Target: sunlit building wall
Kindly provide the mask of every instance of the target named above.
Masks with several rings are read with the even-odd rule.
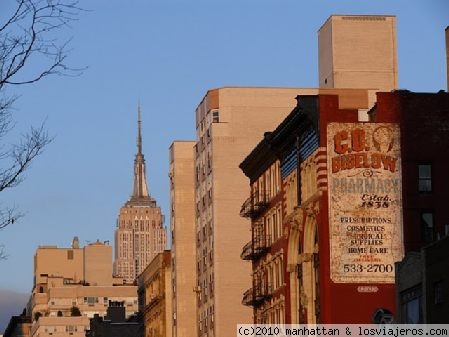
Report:
[[[172,321],[173,337],[185,337],[196,336],[197,323],[196,322],[196,303],[196,294],[193,290],[196,283],[196,275],[194,272],[196,265],[196,245],[195,241],[196,233],[195,229],[194,188],[194,162],[193,153],[195,141],[174,141],[169,149],[170,167],[169,177],[170,181],[170,210],[171,240],[172,244],[171,253],[173,296],[172,300],[173,314]]]

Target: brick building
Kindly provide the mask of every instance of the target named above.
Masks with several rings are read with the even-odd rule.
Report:
[[[254,321],[260,323],[303,323],[332,322],[322,316],[322,309],[324,304],[320,295],[323,291],[324,279],[329,268],[329,263],[320,264],[320,260],[330,261],[328,230],[320,229],[328,225],[327,216],[320,210],[327,209],[327,179],[326,134],[316,130],[326,130],[327,126],[333,119],[345,122],[350,121],[357,122],[359,111],[369,108],[370,91],[359,89],[317,89],[317,95],[301,96],[300,103],[282,123],[271,133],[266,133],[264,138],[244,161],[240,166],[250,180],[251,195],[242,207],[241,215],[252,217],[252,240],[243,248],[242,257],[253,261],[253,286],[244,295],[243,303],[254,307]],[[298,173],[302,179],[297,179]]]
[[[396,299],[397,307],[395,319],[397,323],[406,324],[449,324],[449,318],[446,313],[449,311],[449,282],[449,235],[423,247],[420,252],[409,252],[403,260],[396,265]]]
[[[449,199],[449,181],[446,174],[449,169],[449,162],[443,154],[449,146],[449,94],[442,92],[436,94],[428,93],[415,93],[407,91],[397,91],[392,93],[378,93],[376,106],[370,113],[372,121],[379,122],[391,121],[399,124],[401,131],[400,137],[401,143],[403,193],[404,239],[405,252],[418,250],[425,245],[446,234],[447,230],[445,226],[449,223],[449,210],[447,206]]]
[[[396,315],[398,322],[447,323],[447,318],[442,314],[449,303],[449,294],[446,290],[449,279],[447,272],[447,262],[449,258],[448,240],[449,230],[449,211],[447,207],[449,200],[449,181],[446,173],[449,169],[449,160],[443,154],[449,146],[449,93],[440,92],[435,94],[427,93],[412,93],[405,90],[392,93],[379,93],[377,106],[371,112],[372,118],[377,121],[390,120],[395,119],[401,127],[402,171],[404,246],[407,256],[397,266],[396,284],[397,302]]]
[[[242,303],[253,307],[253,318],[255,323],[262,324],[274,323],[281,324],[289,321],[288,301],[289,303],[288,280],[284,283],[285,275],[285,260],[286,238],[283,234],[282,219],[282,213],[283,189],[281,188],[280,163],[278,159],[271,149],[268,140],[270,134],[266,134],[266,138],[262,140],[245,160],[241,163],[240,167],[250,180],[250,196],[242,205],[240,215],[251,219],[251,240],[242,248],[241,259],[252,261],[252,286],[244,293]]]
[[[242,258],[249,257],[253,260],[253,289],[265,282],[270,290],[257,298],[257,292],[245,294],[254,306],[255,322],[283,322],[274,315],[266,320],[263,315],[278,299],[285,307],[285,323],[370,323],[377,308],[383,308],[385,312],[396,312],[394,263],[402,260],[405,252],[416,250],[447,234],[449,189],[445,174],[449,169],[449,161],[442,155],[449,139],[449,101],[447,93],[425,94],[397,91],[389,93],[377,93],[377,104],[368,112],[369,122],[359,122],[359,110],[366,108],[368,92],[358,90],[359,99],[355,99],[355,92],[335,90],[313,95],[298,95],[298,105],[291,113],[272,133],[268,133],[241,166],[250,179],[252,191],[249,213],[252,217],[253,241],[244,248]],[[282,194],[282,234],[277,247],[267,235],[272,234],[266,214],[277,207]],[[285,281],[279,290],[270,287],[276,277],[271,276],[271,261],[276,254],[282,257],[284,271],[280,275]],[[265,196],[260,190],[268,191],[271,169],[278,161],[282,188],[278,194]],[[263,233],[268,247],[261,250],[258,241]],[[364,302],[362,307],[351,304]],[[261,273],[265,281],[258,281]]]

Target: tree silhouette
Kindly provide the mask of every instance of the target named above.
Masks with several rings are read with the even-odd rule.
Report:
[[[69,23],[76,19],[80,11],[76,1],[66,0],[17,0],[15,4],[9,13],[3,7],[0,22],[0,192],[18,185],[23,179],[23,173],[27,170],[34,159],[39,156],[51,140],[43,125],[37,127],[33,127],[12,145],[5,145],[5,138],[14,125],[12,115],[14,103],[17,99],[17,95],[11,94],[11,89],[18,86],[35,83],[49,75],[74,75],[79,74],[81,70],[71,68],[66,64],[68,41],[61,41],[56,38],[56,32],[67,27]],[[13,206],[0,207],[0,229],[12,224],[24,215]],[[0,244],[0,259],[6,257]]]

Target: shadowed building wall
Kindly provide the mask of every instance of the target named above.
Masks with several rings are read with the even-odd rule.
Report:
[[[449,91],[449,26],[447,27],[446,28],[446,63],[447,81],[447,91]]]

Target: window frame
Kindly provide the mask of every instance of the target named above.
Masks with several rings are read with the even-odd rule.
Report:
[[[424,194],[432,193],[433,192],[432,179],[433,173],[433,169],[432,164],[427,162],[428,163],[424,162],[422,163],[418,163],[417,170],[418,170],[417,175],[417,185],[418,183],[417,189],[419,193]],[[421,171],[421,167],[423,169],[428,166],[429,172],[428,176],[427,176]]]
[[[421,210],[420,214],[420,218],[421,236],[423,242],[429,243],[434,241],[435,239],[435,212],[432,210]],[[427,222],[424,218],[425,215],[431,215],[431,227],[430,225],[429,227]],[[431,230],[431,236],[429,236],[429,230]]]

